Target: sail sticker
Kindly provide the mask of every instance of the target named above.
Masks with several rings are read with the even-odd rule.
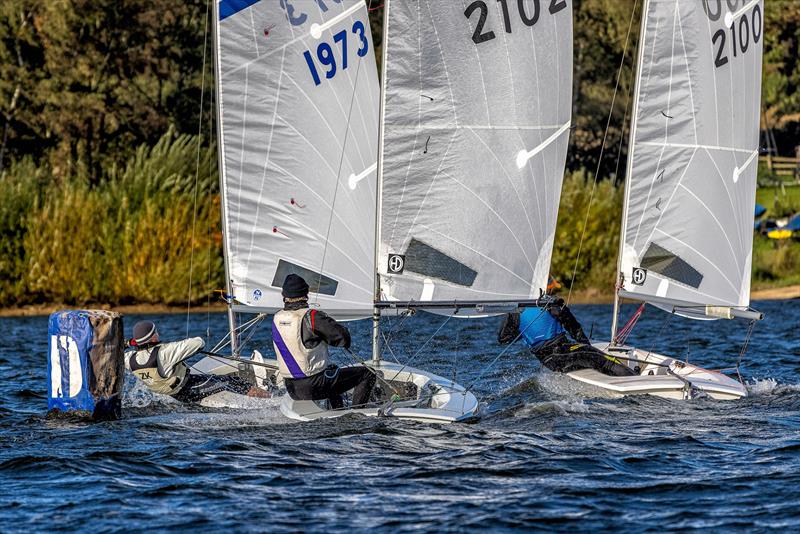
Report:
[[[675,254],[664,248],[652,242],[651,242],[640,263],[641,266],[678,282],[685,284],[694,288],[698,288],[703,279],[703,275],[684,260]]]
[[[397,254],[390,254],[388,260],[388,272],[391,274],[402,274],[404,270],[405,266],[405,256]]]
[[[642,268],[633,268],[632,273],[632,278],[631,276],[632,282],[636,285],[643,285],[646,280],[647,276],[647,270]]]
[[[350,8],[322,24],[314,23],[310,29],[310,35],[316,39],[320,39],[324,30],[329,29],[343,20],[347,19],[351,14],[359,10],[363,7],[361,3],[356,3]]]
[[[351,190],[355,190],[357,186],[360,181],[367,177],[377,169],[377,162],[376,162],[363,171],[357,175],[353,173],[350,176],[348,180],[348,185]]]
[[[535,147],[530,151],[522,150],[517,154],[516,161],[517,167],[521,170],[525,168],[529,160],[548,146],[561,136],[564,132],[569,130],[570,125],[570,121],[568,121],[547,139],[542,143]]]

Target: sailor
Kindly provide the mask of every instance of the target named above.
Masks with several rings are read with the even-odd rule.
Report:
[[[127,368],[153,392],[170,396],[182,402],[197,403],[203,399],[220,392],[226,391],[253,397],[270,397],[269,393],[256,387],[252,387],[248,382],[236,376],[222,376],[199,374],[191,374],[185,361],[199,352],[204,346],[203,338],[198,337],[167,343],[161,343],[156,325],[151,321],[140,321],[134,325],[133,338],[127,343],[136,350],[126,353],[125,363]]]
[[[503,321],[498,336],[498,343],[509,344],[520,338],[545,367],[553,371],[567,373],[576,370],[590,368],[611,376],[627,376],[636,375],[635,371],[617,359],[593,347],[578,321],[561,298],[554,297],[561,284],[551,276],[547,288],[547,294],[553,297],[543,309],[538,307],[527,308],[521,313],[507,314]],[[571,335],[572,341],[567,337]]]
[[[340,368],[330,362],[328,346],[350,348],[351,337],[348,329],[321,311],[308,308],[309,285],[301,276],[290,274],[285,279],[281,289],[285,308],[274,315],[272,328],[273,343],[279,366],[279,371],[284,380],[287,392],[293,400],[319,400],[328,399],[331,409],[341,409],[344,405],[341,394],[353,388],[352,407],[368,404],[376,379],[374,371],[364,366]]]

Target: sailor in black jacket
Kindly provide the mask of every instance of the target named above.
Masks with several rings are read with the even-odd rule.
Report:
[[[272,329],[274,349],[278,360],[280,374],[284,379],[287,392],[294,400],[317,400],[328,399],[332,410],[343,408],[342,393],[354,388],[352,403],[354,407],[368,403],[376,378],[373,371],[364,366],[340,368],[329,361],[328,345],[349,349],[351,341],[349,330],[322,311],[308,309],[309,286],[301,276],[290,274],[285,279],[282,291],[285,307],[274,316]]]

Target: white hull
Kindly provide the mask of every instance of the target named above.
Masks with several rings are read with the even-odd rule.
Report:
[[[394,402],[388,401],[380,406],[358,409],[329,410],[325,408],[324,402],[294,400],[285,394],[280,408],[282,413],[288,418],[301,421],[338,417],[349,414],[359,414],[371,417],[384,416],[430,423],[449,423],[461,421],[475,416],[478,408],[478,401],[474,395],[461,386],[449,380],[422,370],[403,366],[395,363],[383,361],[375,365],[370,362],[370,367],[381,373],[384,380],[389,381],[393,385],[406,383],[415,385],[417,394],[415,398],[398,400]]]
[[[747,391],[743,384],[721,373],[708,370],[665,356],[627,346],[609,347],[609,343],[592,343],[595,347],[609,354],[640,361],[619,360],[632,368],[638,365],[640,369],[640,375],[621,377],[608,376],[592,369],[585,369],[566,373],[570,378],[591,385],[620,396],[644,394],[648,394],[664,398],[683,400],[697,396],[698,392],[718,400],[736,400],[747,396]],[[679,363],[671,369],[664,366],[674,362]]]

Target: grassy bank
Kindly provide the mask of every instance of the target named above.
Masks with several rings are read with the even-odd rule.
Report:
[[[75,176],[59,182],[26,161],[13,165],[0,179],[0,259],[0,305],[8,307],[55,302],[70,305],[82,305],[93,302],[116,304],[143,303],[176,304],[192,300],[202,301],[212,290],[220,287],[223,269],[220,255],[219,206],[217,193],[216,154],[212,148],[203,149],[198,157],[196,140],[190,136],[178,136],[168,133],[154,147],[141,146],[125,166],[108,169],[100,183],[91,188],[85,176]],[[197,206],[195,219],[195,167],[199,169],[197,177]]]
[[[26,159],[6,169],[0,180],[0,307],[36,311],[48,310],[48,305],[75,306],[98,304],[108,307],[133,305],[185,306],[188,300],[203,305],[214,290],[223,287],[224,271],[222,259],[215,149],[205,146],[198,156],[196,138],[168,133],[153,147],[141,146],[125,165],[108,169],[99,184],[90,187],[88,178],[78,175],[61,182]],[[591,179],[579,172],[565,177],[553,255],[552,272],[569,288],[574,268],[577,272],[572,296],[582,302],[607,300],[612,295],[617,256],[623,191],[608,180],[599,181],[589,208],[592,190]],[[753,289],[800,285],[800,242],[778,242],[757,235],[754,242]],[[771,213],[800,209],[800,196],[761,191],[758,196]],[[195,168],[198,172],[195,220]],[[582,230],[588,208],[588,220],[585,235]]]

